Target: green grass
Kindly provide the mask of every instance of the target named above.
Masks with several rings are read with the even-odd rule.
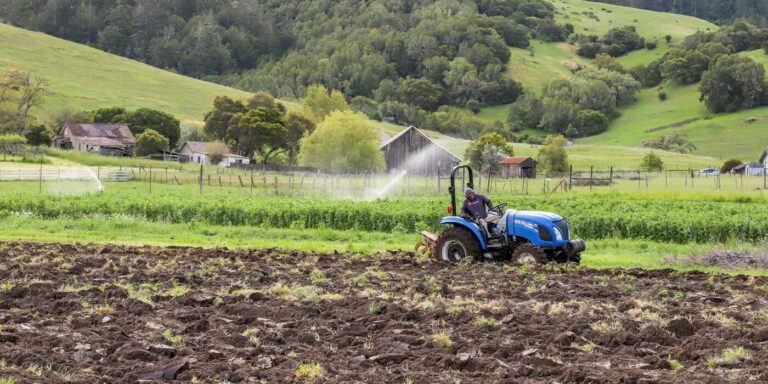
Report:
[[[580,0],[552,0],[557,10],[556,21],[563,23],[570,23],[574,25],[576,33],[604,35],[611,28],[627,25],[635,26],[638,32],[647,39],[652,40],[657,38],[661,41],[666,34],[673,36],[673,42],[679,42],[678,38],[682,38],[694,33],[698,30],[717,29],[715,25],[704,20],[693,17],[676,14],[659,12],[627,7]],[[594,13],[600,20],[594,19],[582,13],[586,11]]]
[[[524,87],[537,93],[541,92],[543,86],[553,79],[560,78],[572,78],[572,72],[563,65],[567,63],[575,63],[584,65],[588,64],[589,60],[577,56],[575,52],[577,47],[566,43],[550,43],[532,39],[531,46],[534,54],[532,57],[528,49],[512,48],[510,61],[508,65],[508,73],[510,77],[522,83]]]
[[[221,226],[153,223],[139,220],[134,221],[112,220],[103,218],[83,219],[64,219],[48,220],[33,218],[14,217],[0,221],[0,241],[15,241],[103,243],[136,245],[221,247],[240,248],[261,248],[274,247],[285,249],[324,252],[340,251],[358,253],[370,253],[378,251],[395,250],[410,251],[419,239],[419,234],[399,234],[345,230],[313,229],[299,230],[236,226]],[[599,269],[610,268],[639,268],[652,269],[671,268],[679,270],[701,270],[709,272],[724,272],[767,276],[768,270],[725,270],[715,267],[687,266],[666,262],[665,258],[672,255],[685,255],[704,252],[717,245],[691,244],[672,244],[641,240],[601,239],[588,241],[588,251],[584,254],[582,265]],[[730,244],[729,247],[741,247],[741,244]]]
[[[204,113],[211,109],[214,96],[225,95],[240,99],[248,98],[249,93],[231,88],[179,75],[128,59],[106,53],[90,47],[70,42],[41,33],[29,31],[0,23],[0,70],[15,69],[35,72],[49,80],[49,93],[44,106],[36,113],[43,119],[61,110],[88,110],[101,107],[122,106],[131,109],[146,107],[165,111],[184,121],[202,121]],[[284,101],[289,109],[298,108],[297,104]]]
[[[681,86],[666,82],[663,87],[669,98],[663,102],[658,99],[658,88],[646,89],[640,92],[637,103],[620,109],[621,116],[613,122],[606,133],[579,140],[579,143],[601,145],[638,146],[644,141],[656,138],[672,132],[684,132],[697,147],[693,154],[707,155],[718,159],[716,164],[721,165],[724,160],[731,158],[738,158],[745,162],[756,161],[768,144],[765,133],[768,128],[768,107],[764,107],[724,114],[711,114],[699,99],[698,84]]]
[[[654,50],[644,49],[632,52],[618,59],[627,68],[640,64],[647,64],[663,55],[685,37],[699,30],[715,30],[718,26],[700,19],[674,14],[651,11],[579,0],[553,0],[556,10],[556,21],[562,24],[569,23],[575,26],[575,33],[604,35],[609,29],[628,25],[635,26],[639,34],[649,41],[658,41],[658,47]],[[576,55],[577,46],[566,43],[551,43],[533,39],[531,43],[534,56],[526,49],[513,48],[508,70],[509,74],[528,88],[539,92],[544,84],[555,78],[569,78],[573,74],[562,64],[569,63],[588,65],[593,61]],[[673,37],[671,44],[667,44],[663,37],[668,34]],[[598,19],[590,17],[583,12],[592,12]]]

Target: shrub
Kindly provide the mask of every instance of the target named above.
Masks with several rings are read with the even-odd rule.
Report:
[[[147,129],[136,137],[136,155],[141,156],[145,156],[161,152],[169,149],[169,139],[153,129]]]
[[[659,92],[658,95],[659,100],[664,101],[666,101],[668,97],[667,93],[663,90]]]
[[[651,151],[646,154],[642,159],[640,167],[640,170],[647,172],[661,172],[664,168],[664,164],[662,160],[658,155]]]
[[[723,173],[727,173],[737,166],[738,166],[744,163],[741,160],[737,159],[730,159],[726,161],[725,161],[720,170],[722,174]]]

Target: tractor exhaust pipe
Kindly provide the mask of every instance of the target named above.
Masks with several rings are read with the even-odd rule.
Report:
[[[567,255],[570,257],[578,253],[584,252],[586,249],[586,245],[584,241],[580,239],[575,240],[571,240],[565,244],[564,249]]]

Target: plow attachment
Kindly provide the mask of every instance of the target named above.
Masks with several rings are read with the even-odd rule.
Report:
[[[423,257],[428,258],[437,258],[435,251],[438,235],[432,233],[427,231],[421,231],[422,240],[416,244],[415,249],[418,254]]]

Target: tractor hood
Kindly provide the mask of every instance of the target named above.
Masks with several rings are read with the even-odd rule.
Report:
[[[562,220],[564,218],[556,214],[550,212],[536,211],[517,211],[514,216],[514,220],[521,220],[536,224],[544,224]]]

